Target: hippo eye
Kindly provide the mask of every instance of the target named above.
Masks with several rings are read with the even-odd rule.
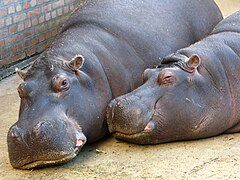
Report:
[[[63,87],[67,87],[68,85],[68,83],[66,79],[62,81],[61,86]]]
[[[169,72],[160,73],[158,77],[158,82],[160,85],[163,84],[170,84],[174,83],[176,79],[173,74],[173,73],[169,71]]]
[[[68,79],[67,79],[62,75],[55,75],[57,76],[53,77],[52,82],[52,87],[55,92],[59,92],[68,90],[70,86]]]

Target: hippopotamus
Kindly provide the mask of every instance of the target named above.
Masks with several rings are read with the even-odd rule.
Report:
[[[129,93],[116,98],[109,104],[107,111],[107,121],[109,130],[116,138],[139,144],[154,144],[182,140],[191,140],[215,136],[224,133],[234,133],[240,131],[240,93],[240,10],[220,22],[208,36],[202,40],[188,47],[179,50],[165,57],[156,68],[149,68],[145,70],[143,74],[144,84],[133,91]]]
[[[76,156],[86,142],[91,143],[96,141],[103,137],[108,131],[105,115],[108,103],[114,98],[127,93],[140,86],[143,82],[141,78],[143,70],[158,64],[160,58],[181,48],[186,47],[208,35],[217,23],[222,20],[222,14],[213,0],[197,1],[187,0],[179,2],[178,0],[113,0],[96,1],[86,0],[81,3],[68,20],[53,42],[36,60],[27,72],[16,70],[23,81],[17,88],[21,99],[18,121],[9,129],[7,138],[10,163],[14,168],[29,169],[66,162]]]

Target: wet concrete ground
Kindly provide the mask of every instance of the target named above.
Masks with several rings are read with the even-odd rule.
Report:
[[[35,170],[17,170],[12,168],[9,162],[8,157],[6,139],[6,135],[9,128],[17,119],[19,106],[19,99],[16,88],[21,81],[16,75],[14,75],[0,82],[0,180],[19,179],[97,179],[227,179],[240,179],[240,133],[220,136],[201,140],[169,143],[151,146],[141,146],[127,143],[116,140],[110,137],[106,138],[95,144],[86,146],[74,160],[61,166],[57,166]],[[224,15],[228,15],[237,10],[240,10],[240,0],[217,0],[218,3],[222,10]]]

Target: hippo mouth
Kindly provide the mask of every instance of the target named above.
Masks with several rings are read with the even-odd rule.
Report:
[[[82,147],[85,143],[85,142],[79,139],[77,139],[76,146],[73,152],[69,153],[60,152],[60,154],[61,158],[53,160],[38,160],[22,165],[19,169],[26,169],[40,168],[53,165],[59,165],[71,160],[78,155],[78,154]],[[58,155],[59,157],[59,154]]]
[[[139,132],[128,134],[122,132],[118,132],[118,131],[113,132],[113,136],[118,139],[124,140],[134,143],[142,144],[142,143],[144,138],[144,144],[145,144],[148,138],[149,137],[150,137],[155,127],[155,122],[152,118],[147,124],[143,130]],[[148,143],[151,144],[153,143]]]
[[[72,159],[76,156],[77,156],[77,155],[80,150],[81,149],[77,149],[76,151],[60,159],[54,160],[45,160],[47,161],[40,160],[32,162],[31,162],[20,167],[20,169],[26,169],[26,170],[28,169],[39,168],[47,166],[55,165],[64,163],[71,160]]]
[[[52,153],[59,157],[59,156],[61,157],[57,159],[47,160],[38,160],[31,162],[28,163],[18,168],[22,169],[26,169],[40,168],[48,166],[55,165],[59,164],[59,165],[71,160],[72,159],[76,157],[83,146],[86,142],[86,139],[82,139],[82,136],[78,135],[78,133],[77,132],[76,137],[75,148],[71,148],[72,150],[72,152],[64,152],[62,151],[56,154],[57,153]]]
[[[33,151],[30,153],[34,153],[36,157],[32,156],[31,155],[31,154],[21,156],[19,153],[18,156],[9,154],[10,155],[11,155],[10,161],[13,167],[15,168],[29,170],[29,169],[40,168],[53,165],[59,165],[71,160],[72,159],[77,156],[80,151],[86,142],[87,140],[85,136],[81,133],[80,132],[76,132],[75,136],[74,141],[69,140],[62,143],[66,145],[67,146],[60,148],[62,149],[55,149],[55,148],[47,150],[38,148],[38,151]],[[19,152],[16,148],[15,152]]]

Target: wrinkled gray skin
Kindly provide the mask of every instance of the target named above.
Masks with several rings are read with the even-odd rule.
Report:
[[[209,137],[224,133],[232,133],[240,131],[240,70],[240,11],[220,22],[209,36],[201,41],[181,50],[164,58],[158,68],[145,70],[143,75],[145,82],[142,86],[127,94],[119,97],[112,101],[109,106],[107,112],[108,116],[107,120],[110,132],[113,133],[116,138],[139,144],[154,144],[167,142],[171,141],[196,139]]]
[[[53,43],[34,63],[27,73],[18,70],[18,74],[23,78],[24,82],[20,84],[18,89],[21,101],[18,121],[11,127],[8,133],[8,147],[10,163],[15,168],[27,169],[65,162],[75,157],[86,141],[93,142],[104,136],[107,132],[107,124],[104,118],[107,105],[113,98],[129,92],[142,84],[141,75],[144,69],[157,64],[160,58],[205,37],[222,18],[218,8],[212,0],[198,1],[187,0],[179,2],[179,0],[130,0],[100,0],[83,2],[66,23],[62,30]]]

